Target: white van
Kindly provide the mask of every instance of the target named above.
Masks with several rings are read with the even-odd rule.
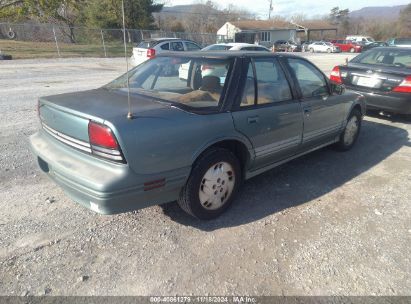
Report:
[[[366,45],[376,41],[371,37],[367,36],[355,35],[348,35],[346,38],[346,40],[348,40],[359,43],[364,44]]]

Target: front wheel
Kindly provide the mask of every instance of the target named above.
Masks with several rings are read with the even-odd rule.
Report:
[[[314,53],[314,49],[312,48],[310,48],[310,52],[313,53]]]
[[[189,214],[197,218],[207,220],[214,219],[223,213],[231,204],[235,196],[242,181],[241,168],[239,161],[233,153],[225,149],[217,148],[211,148],[202,155],[196,162],[192,169],[191,174],[186,184],[182,190],[178,199],[178,203],[183,210]]]
[[[350,50],[351,53],[354,53],[355,51],[354,47],[353,49],[352,47]]]
[[[329,47],[327,50],[327,53],[331,53],[331,49]]]
[[[336,148],[341,151],[347,151],[351,149],[354,145],[358,137],[361,127],[362,116],[360,111],[358,109],[354,109],[351,113],[347,120],[347,122],[343,132],[341,134],[339,140],[335,145]]]

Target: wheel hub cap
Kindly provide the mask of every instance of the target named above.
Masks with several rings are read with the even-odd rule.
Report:
[[[346,145],[350,145],[355,139],[356,135],[358,131],[358,120],[356,116],[353,116],[348,122],[345,129],[344,136],[344,142]]]
[[[199,192],[199,198],[202,205],[205,209],[214,210],[219,208],[225,204],[230,197],[232,193],[235,183],[235,178],[234,171],[232,167],[229,163],[225,162],[219,162],[210,167],[205,174],[201,181]]]

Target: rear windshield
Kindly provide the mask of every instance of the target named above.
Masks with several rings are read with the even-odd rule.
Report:
[[[153,40],[151,41],[141,41],[137,46],[137,48],[149,49],[152,48],[160,42],[158,41]]]
[[[197,109],[218,109],[222,100],[226,82],[232,66],[232,59],[197,58],[164,56],[151,59],[140,65],[139,65],[129,72],[129,82],[131,94],[144,95],[162,101]],[[114,90],[127,91],[127,73],[104,87],[109,90]]]
[[[396,66],[400,67],[411,68],[411,50],[405,49],[400,49],[395,50],[387,49],[373,49],[364,53],[354,58],[352,62],[358,63],[391,66]]]
[[[411,38],[399,38],[395,39],[395,44],[398,45],[411,45]]]

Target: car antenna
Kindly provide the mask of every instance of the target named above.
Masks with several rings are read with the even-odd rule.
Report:
[[[126,63],[126,67],[127,73],[126,71],[127,77],[127,92],[128,110],[127,119],[132,119],[133,117],[133,115],[131,109],[130,93],[129,78],[129,70],[127,52],[126,36],[125,19],[125,15],[124,4],[124,0],[122,0],[122,16],[123,30],[124,50],[125,57]]]

